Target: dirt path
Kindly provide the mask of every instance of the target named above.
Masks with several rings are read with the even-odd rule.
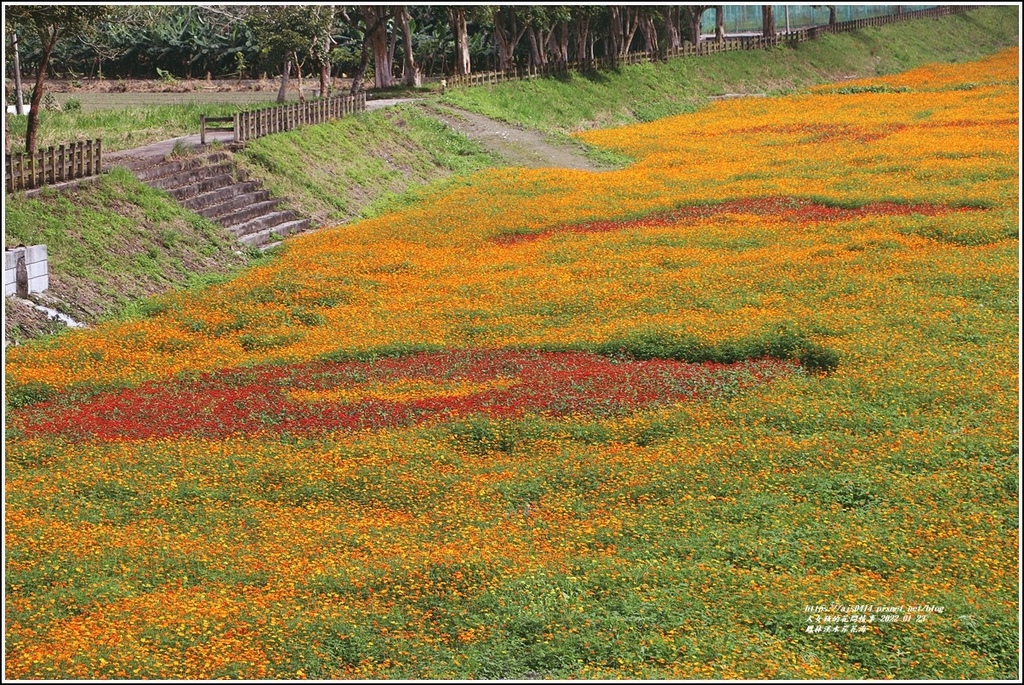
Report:
[[[605,170],[570,147],[552,144],[541,133],[523,129],[470,112],[445,105],[437,105],[423,108],[424,113],[439,119],[456,131],[476,141],[496,153],[510,165],[534,168],[547,167],[557,167],[593,171]]]
[[[540,133],[523,129],[464,110],[446,105],[422,106],[423,113],[438,119],[456,131],[476,141],[495,153],[509,165],[533,168],[558,167],[594,171],[604,170],[571,147],[553,144]],[[104,161],[110,165],[126,165],[143,160],[157,162],[176,149],[199,147],[199,134],[193,134],[132,149],[105,154]],[[371,111],[390,106],[415,102],[415,98],[398,98],[367,101],[367,110]],[[232,133],[215,131],[207,134],[208,141],[231,142]]]

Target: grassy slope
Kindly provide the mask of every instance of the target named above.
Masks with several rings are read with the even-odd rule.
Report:
[[[196,282],[200,283],[230,274],[254,258],[252,254],[236,255],[237,246],[221,229],[177,205],[165,195],[138,182],[129,174],[115,169],[99,183],[71,193],[46,192],[32,199],[19,192],[6,197],[5,244],[48,244],[51,281],[47,296],[55,306],[79,321],[92,322],[112,313],[127,315],[146,306],[143,302],[126,308],[134,299]],[[411,200],[410,186],[422,187],[445,178],[467,174],[490,164],[493,159],[479,146],[411,107],[389,109],[253,141],[236,159],[295,210],[323,222],[339,222]],[[21,339],[54,330],[53,326],[32,325],[19,312],[8,310],[8,338]]]
[[[697,108],[711,95],[727,92],[778,92],[845,77],[888,73],[935,60],[963,61],[1018,42],[1016,7],[981,9],[962,16],[890,26],[803,43],[794,49],[729,53],[701,59],[680,59],[661,65],[641,65],[585,78],[549,79],[451,91],[445,100],[481,113],[564,136],[566,131],[661,117]],[[230,246],[212,227],[198,228],[197,218],[125,176],[114,176],[90,191],[30,201],[16,194],[6,199],[6,243],[49,244],[52,279],[50,294],[67,301],[66,312],[86,322],[122,308],[132,299],[183,284],[189,274],[225,274],[239,266]],[[399,107],[255,141],[238,158],[291,207],[322,222],[337,222],[388,210],[493,162],[483,149],[411,107]],[[194,104],[124,112],[43,113],[42,144],[102,134],[108,150],[193,131],[199,111]],[[99,259],[101,267],[83,276],[111,242],[127,246]],[[159,236],[166,231],[191,237],[166,246]]]
[[[428,184],[444,177],[464,175],[492,164],[494,160],[483,148],[411,106],[400,106],[253,141],[237,157],[252,175],[263,180],[275,196],[287,198],[289,206],[321,223],[335,223],[375,213],[395,202],[412,186]]]
[[[232,272],[252,260],[250,254],[237,254],[238,247],[219,227],[174,203],[165,193],[147,187],[123,169],[116,169],[71,194],[49,190],[29,199],[23,192],[8,195],[5,202],[5,246],[42,243],[48,246],[50,285],[46,295],[59,301],[58,307],[77,320],[91,322],[124,308],[134,299],[176,287],[203,282],[211,277]]]
[[[769,51],[738,51],[701,58],[675,59],[665,64],[628,66],[614,72],[603,72],[587,76],[573,75],[564,79],[542,79],[449,91],[443,100],[485,115],[553,133],[560,133],[652,120],[698,109],[711,96],[729,93],[780,93],[852,77],[865,77],[893,73],[936,61],[957,62],[974,59],[1019,43],[1017,6],[979,9],[963,15],[915,21],[822,38],[802,43],[794,48],[782,47]]]

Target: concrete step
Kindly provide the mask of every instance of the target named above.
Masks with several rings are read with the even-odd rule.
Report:
[[[138,179],[147,182],[183,171],[220,164],[230,160],[230,156],[224,152],[214,152],[209,154],[186,159],[165,161],[157,164],[132,168]]]
[[[262,246],[277,241],[285,236],[301,232],[308,229],[310,225],[310,219],[298,219],[275,226],[263,229],[259,231],[242,236],[238,238],[239,242],[247,245],[256,246]]]
[[[143,181],[152,187],[169,190],[191,184],[206,178],[227,174],[239,181],[245,180],[236,170],[233,164],[229,162],[223,162],[217,164],[188,168]]]
[[[176,200],[180,201],[217,189],[232,186],[237,184],[237,179],[231,174],[225,173],[220,175],[205,177],[187,185],[183,185],[168,189],[168,191]]]
[[[268,213],[241,223],[224,227],[240,239],[244,236],[270,228],[275,226],[293,221],[297,218],[291,211],[285,210]]]
[[[225,227],[240,225],[258,217],[265,216],[273,212],[280,203],[279,199],[270,199],[247,206],[239,208],[232,212],[227,214],[210,218],[215,222]]]
[[[257,190],[257,191],[231,196],[223,201],[197,208],[194,211],[203,216],[210,219],[216,219],[217,217],[224,216],[238,209],[247,207],[270,199],[269,191],[265,190]]]
[[[247,181],[213,189],[185,199],[179,202],[185,207],[194,211],[219,204],[236,197],[262,190],[262,185],[257,181]]]

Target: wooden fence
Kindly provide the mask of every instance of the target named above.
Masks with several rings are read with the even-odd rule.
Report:
[[[524,69],[514,68],[504,71],[483,72],[467,75],[455,75],[448,77],[447,84],[452,87],[494,84],[503,81],[562,75],[572,72],[583,72],[613,68],[620,66],[666,60],[670,58],[704,56],[733,50],[760,50],[812,40],[822,35],[847,32],[914,19],[939,17],[966,12],[977,7],[969,5],[956,5],[904,12],[890,15],[840,22],[833,24],[792,30],[787,33],[780,33],[773,37],[751,36],[721,40],[706,40],[695,44],[685,41],[679,48],[666,50],[660,53],[634,52],[617,58],[601,57],[581,62],[563,63],[551,63]]]
[[[309,125],[321,123],[366,110],[366,94],[361,92],[355,96],[338,96],[313,100],[308,102],[239,112],[232,117],[232,129],[234,133],[234,142],[239,143],[270,134],[288,131],[303,125]],[[213,118],[204,118],[204,121],[213,121]],[[202,137],[206,138],[204,129]]]
[[[22,153],[7,153],[5,163],[5,185],[8,192],[38,188],[42,186],[98,175],[102,170],[102,144],[100,139],[65,144],[37,150],[34,154]]]

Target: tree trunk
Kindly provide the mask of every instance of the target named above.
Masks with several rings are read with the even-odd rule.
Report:
[[[362,83],[365,76],[365,72],[368,65],[370,45],[370,36],[366,33],[362,46],[359,64],[353,76],[353,81],[350,89],[350,93],[353,97],[362,90]]]
[[[305,98],[302,83],[302,69],[304,65],[304,62],[299,62],[293,51],[292,53],[293,57],[293,61],[296,67],[297,82],[298,96],[299,102],[305,102]]]
[[[289,54],[284,64],[282,71],[281,81],[277,97],[276,102],[281,103],[285,102],[287,89],[289,82],[291,66],[292,66],[291,54]]]
[[[639,8],[627,5],[625,6],[611,6],[612,26],[612,48],[616,54],[616,59],[624,58],[629,52],[634,36],[639,26]]]
[[[725,40],[724,23],[724,6],[716,6],[715,9],[716,14],[715,37],[716,41],[721,42]]]
[[[529,40],[529,63],[530,69],[536,69],[541,66],[541,52],[540,47],[537,43],[537,31],[531,27],[526,30],[526,36]]]
[[[409,26],[409,14],[406,6],[399,6],[396,11],[396,15],[399,22],[403,38],[403,48],[404,54],[402,79],[403,85],[413,87],[420,87],[422,84],[422,80],[419,66],[415,63],[412,46],[412,38]]]
[[[699,45],[701,38],[701,32],[700,28],[701,22],[701,18],[704,8],[703,6],[691,6],[689,10],[689,28],[688,30],[690,42],[695,46]]]
[[[667,43],[666,47],[669,54],[677,54],[681,46],[681,38],[679,28],[679,15],[680,11],[678,7],[667,6],[663,8],[663,16],[667,34]]]
[[[319,98],[327,98],[329,94],[329,79],[330,65],[326,63],[322,63],[320,66],[319,83]]]
[[[392,61],[389,50],[390,47],[386,25],[388,8],[381,6],[363,6],[362,8],[367,30],[373,52],[374,64],[374,82],[376,88],[387,88],[394,85]]]
[[[654,23],[653,16],[649,11],[645,9],[641,13],[639,21],[639,27],[644,39],[645,51],[651,59],[654,59],[658,51],[657,30]]]
[[[591,62],[588,51],[588,33],[589,29],[590,15],[580,12],[576,18],[577,40],[577,48],[576,61],[588,67]]]
[[[325,38],[324,51],[324,55],[320,62],[320,82],[319,84],[320,98],[325,98],[329,96],[330,66],[330,52],[331,38],[329,35]]]
[[[511,70],[514,66],[514,56],[515,50],[524,33],[528,27],[519,28],[514,6],[503,11],[500,7],[494,10],[494,32],[495,40],[498,50],[499,70],[504,71]]]
[[[451,6],[447,8],[453,33],[456,39],[456,52],[455,61],[456,75],[469,75],[471,71],[468,32],[466,18],[466,8],[462,6]]]
[[[19,54],[19,43],[17,33],[12,33],[12,50],[15,87],[15,100],[16,114],[21,115],[25,115],[23,89],[21,76]]]
[[[775,38],[775,31],[774,10],[772,5],[762,5],[762,11],[763,27],[762,31],[764,37],[771,38]]]
[[[837,10],[835,5],[828,5],[829,13],[829,26],[835,26],[837,18]]]
[[[52,52],[59,36],[59,29],[53,27],[52,32],[40,31],[42,51],[38,65],[35,86],[31,98],[27,121],[26,140],[25,150],[30,154],[35,153],[38,127],[38,119],[49,62]]]
[[[563,20],[560,24],[560,33],[558,47],[559,61],[563,64],[567,64],[569,60],[568,57],[569,33],[569,24],[567,20]]]

